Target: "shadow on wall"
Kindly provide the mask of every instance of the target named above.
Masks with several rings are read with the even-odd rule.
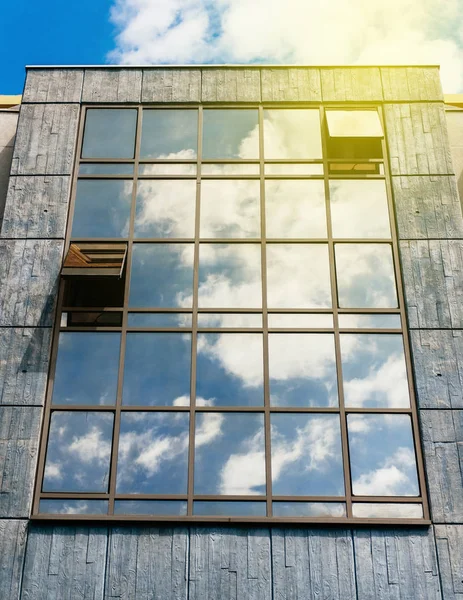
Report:
[[[13,153],[14,139],[14,134],[5,147],[0,148],[0,232],[4,214],[10,172]]]

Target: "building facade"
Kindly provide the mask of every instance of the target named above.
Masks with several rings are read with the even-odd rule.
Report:
[[[8,598],[219,598],[446,599],[463,597],[463,539],[461,326],[463,220],[447,131],[438,67],[206,67],[107,67],[29,68],[21,107],[1,231],[0,354],[2,493],[0,497],[0,587]]]

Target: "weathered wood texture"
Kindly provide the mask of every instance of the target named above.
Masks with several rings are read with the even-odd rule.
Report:
[[[197,69],[148,69],[143,70],[142,88],[141,97],[142,102],[200,102],[201,98],[201,71]]]
[[[69,176],[17,176],[10,179],[1,234],[2,238],[64,238],[65,234],[68,210],[70,180]]]
[[[82,96],[82,102],[120,103],[129,102],[139,103],[141,98],[142,77],[142,73],[141,69],[85,69]]]
[[[435,533],[440,574],[443,596],[443,600],[463,600],[463,525],[437,525],[435,528]]]
[[[39,438],[41,411],[40,407],[12,407],[0,406],[0,518],[29,518],[30,512]]]
[[[433,238],[449,239],[454,238],[463,238],[463,219],[461,205],[454,176],[400,176],[392,178],[393,191],[397,217],[398,235],[400,239]]]
[[[0,240],[0,326],[15,326],[20,327],[51,326],[56,299],[63,244],[63,241],[47,240]]]
[[[463,410],[420,410],[420,417],[428,485],[432,518],[434,523],[463,523]]]
[[[174,529],[141,527],[139,528],[113,528],[110,534],[105,593],[105,600],[119,599],[124,600],[136,599],[141,600],[187,600],[188,529],[179,527]]]
[[[392,175],[409,175],[450,174],[454,173],[447,131],[444,107],[442,103],[417,103],[413,104],[385,104],[384,108],[390,159],[390,167]]]
[[[41,70],[35,69],[28,70],[26,80],[22,103],[34,102],[41,103],[50,103],[61,102],[66,103],[80,102],[81,98],[83,81],[83,69],[64,69],[45,69]]]
[[[273,529],[272,534],[273,589],[273,600],[352,600],[356,598],[353,546],[351,530],[326,530],[318,529],[298,530],[288,529]]]
[[[204,69],[202,72],[202,101],[207,102],[260,102],[261,98],[260,71],[256,69],[228,69]]]
[[[453,408],[463,408],[463,332],[459,330],[438,330],[411,330],[410,335],[415,375],[415,382],[418,406],[422,408],[444,409]]]
[[[384,98],[385,101],[407,101],[411,100],[418,101],[443,101],[443,95],[438,67],[380,67]]]
[[[354,533],[355,563],[358,595],[358,600],[441,600],[440,586],[437,561],[432,528],[426,530],[420,529],[412,530],[408,529],[386,530],[359,530]]]
[[[261,72],[262,84],[262,101],[266,102],[297,101],[322,101],[321,90],[320,69],[296,68],[279,69],[263,68]]]
[[[48,525],[44,526],[30,525],[24,570],[21,600],[104,600],[104,579],[107,541],[107,529],[97,528]],[[128,565],[121,565],[122,570]]]
[[[375,67],[369,67],[367,68],[325,68],[321,69],[321,79],[322,97],[323,101],[381,101],[383,97],[380,72],[379,68]]]
[[[20,589],[26,542],[27,532],[27,521],[23,520],[0,520],[0,593],[3,600],[18,600],[20,596]]]
[[[80,106],[76,104],[24,104],[21,108],[11,171],[12,175],[22,174],[41,175],[53,174],[60,175],[69,175],[72,170],[77,134]]]
[[[431,240],[423,241],[400,241],[400,249],[406,300],[410,328],[463,328],[463,240]]]
[[[190,583],[189,596],[190,600],[200,600],[208,598],[238,599],[243,598],[250,600],[268,600],[272,598],[271,588],[270,539],[268,530],[249,529],[204,528],[200,527],[191,529],[190,540]]]

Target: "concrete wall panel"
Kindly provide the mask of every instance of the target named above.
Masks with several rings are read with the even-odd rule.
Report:
[[[167,69],[144,69],[143,74],[142,91],[141,98],[142,102],[200,102],[201,98],[201,71],[194,69],[177,69],[173,70]]]
[[[202,101],[207,102],[260,102],[261,98],[260,71],[257,69],[232,69],[204,69],[202,72]]]
[[[27,535],[27,521],[23,520],[0,520],[0,588],[2,597],[6,600],[18,600],[20,596],[21,579],[22,575]]]
[[[381,83],[380,70],[376,67],[369,67],[367,68],[348,69],[344,68],[327,68],[321,69],[321,79],[322,95],[323,101],[343,102],[346,101],[354,102],[363,101],[383,101],[383,95]]]
[[[82,102],[119,103],[140,102],[141,97],[142,75],[141,69],[85,69],[82,96]]]
[[[441,580],[442,584],[443,600],[463,600],[463,594],[463,525],[437,525],[435,528],[435,533]]]
[[[261,72],[262,84],[262,102],[291,102],[296,101],[315,102],[321,102],[321,90],[320,69],[309,69],[295,68],[279,69],[263,68]]]
[[[81,102],[83,79],[83,69],[64,69],[34,69],[28,70],[22,102],[53,103],[57,102],[68,103]]]
[[[439,67],[381,67],[380,70],[384,96],[384,101],[443,101],[443,96],[439,73]]]

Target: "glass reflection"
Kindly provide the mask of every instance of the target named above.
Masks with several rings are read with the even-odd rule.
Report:
[[[362,518],[399,518],[418,519],[423,518],[423,509],[421,504],[417,504],[409,503],[405,504],[393,503],[353,503],[352,507],[353,513],[353,517]]]
[[[195,453],[195,494],[246,495],[265,495],[264,418],[263,414],[223,413],[196,413]]]
[[[132,263],[129,305],[133,307],[176,307],[187,308],[192,306],[193,261],[194,249],[194,244],[134,244],[132,254]]]
[[[333,314],[285,313],[268,313],[268,328],[333,328]]]
[[[88,180],[79,180],[77,184],[72,230],[72,237],[86,237],[103,238],[124,237],[128,237],[132,189],[132,181],[118,180],[102,180],[90,179]]]
[[[240,238],[247,237],[256,238],[260,237],[260,181],[248,180],[210,180],[201,182],[200,236],[207,238]]]
[[[266,502],[238,501],[195,501],[193,504],[193,514],[196,515],[206,516],[210,515],[219,516],[266,516]]]
[[[259,164],[226,163],[224,164],[213,164],[203,163],[201,166],[201,175],[259,175],[260,168]]]
[[[331,216],[333,232],[333,237],[338,238],[391,238],[389,219],[386,186],[384,181],[349,180],[351,181],[336,180],[330,182],[330,194]]]
[[[176,164],[164,163],[153,163],[147,164],[139,163],[139,175],[192,175],[192,176],[196,175],[196,164],[184,164],[180,163]]]
[[[144,109],[143,114],[143,121],[140,154],[141,158],[174,159],[195,159],[197,150],[197,126],[198,114],[197,110],[185,109]]]
[[[197,395],[196,404],[204,406],[254,406],[263,405],[263,339],[261,334],[238,333],[234,334],[199,334],[197,345],[197,376],[196,387]]]
[[[190,384],[191,335],[178,333],[127,333],[124,369],[123,398],[123,405],[172,406],[184,406],[189,404]]]
[[[327,109],[326,115],[329,132],[330,137],[383,137],[383,132],[379,116],[376,110],[337,110]]]
[[[192,327],[192,315],[188,313],[129,313],[128,318],[128,327],[147,328],[170,327]]]
[[[122,326],[122,313],[105,311],[95,312],[76,312],[70,311],[61,313],[60,328],[71,327],[118,327]]]
[[[262,314],[250,313],[198,313],[198,327],[203,328],[262,328]]]
[[[138,182],[134,231],[134,237],[148,237],[161,238],[166,237],[193,238],[195,229],[196,182],[192,180],[146,180]]]
[[[340,328],[353,328],[366,329],[370,328],[377,329],[401,329],[401,318],[399,314],[339,314],[338,316]]]
[[[324,244],[267,244],[267,284],[268,306],[272,308],[330,308],[332,304],[328,252],[328,247]]]
[[[58,352],[53,390],[53,404],[92,405],[106,405],[115,404],[118,374],[120,347],[120,333],[114,332],[61,332],[59,338]]]
[[[402,336],[393,334],[340,334],[343,372],[345,404],[349,407],[392,408],[408,408],[410,405],[404,349]]]
[[[121,414],[121,424],[119,446],[116,493],[170,494],[176,494],[187,493],[187,467],[189,428],[189,414],[182,412],[134,412],[126,413]]]
[[[353,494],[361,496],[417,496],[419,492],[417,476],[416,463],[410,417],[406,415],[394,414],[381,415],[369,414],[349,414],[347,418]]]
[[[82,514],[91,515],[108,514],[108,501],[102,500],[80,500],[68,499],[64,500],[42,499],[39,504],[39,513],[55,514],[76,515]]]
[[[317,159],[322,157],[322,152],[319,111],[311,109],[272,109],[264,111],[264,153],[266,159]]]
[[[266,235],[270,238],[323,238],[327,236],[324,182],[315,180],[275,180],[265,182],[266,202]]]
[[[84,163],[79,165],[79,175],[133,175],[134,165],[129,163],[115,163],[111,164],[105,163]]]
[[[345,504],[341,503],[303,502],[273,502],[273,516],[278,517],[346,517],[346,511]]]
[[[101,412],[68,412],[54,411],[51,416],[49,435],[43,484],[43,492],[108,492],[110,459],[113,427],[113,413]]]
[[[310,406],[318,407],[329,406],[337,406],[338,402],[337,391],[337,379],[335,355],[334,338],[332,334],[277,334],[269,334],[269,358],[270,400],[273,406],[305,407]]]
[[[124,108],[122,109],[113,108],[109,109],[95,108],[89,108],[86,112],[85,126],[82,150],[82,158],[133,158],[134,154],[136,122],[137,120],[137,110]]]
[[[198,300],[200,308],[260,308],[262,304],[261,261],[261,249],[260,244],[201,244],[199,254],[199,281]]]
[[[390,244],[346,244],[335,244],[336,270],[338,287],[339,307],[344,308],[397,308],[397,298],[392,253]]]
[[[116,500],[114,504],[114,513],[122,515],[124,514],[129,515],[166,515],[185,516],[187,513],[187,501],[159,500]]]
[[[254,109],[204,109],[203,114],[203,146],[202,151],[203,159],[257,159],[259,155],[259,140],[258,111]]]
[[[273,489],[273,495],[314,496],[337,496],[344,495],[344,484],[342,460],[339,416],[324,414],[271,414],[272,469]]]
[[[277,164],[267,163],[265,166],[265,175],[299,175],[304,176],[319,175],[323,175],[323,164]]]

